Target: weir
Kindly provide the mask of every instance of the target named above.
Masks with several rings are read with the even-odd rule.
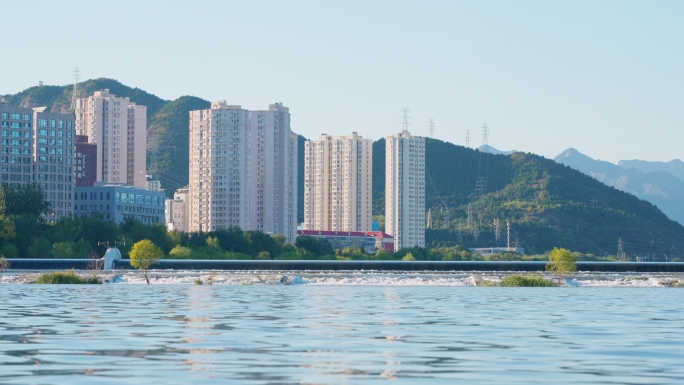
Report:
[[[355,261],[327,260],[321,261],[311,260],[162,260],[150,268],[154,270],[230,270],[243,271],[247,270],[334,271],[362,270],[367,271],[519,271],[528,272],[545,271],[546,262],[542,261]],[[70,269],[85,270],[92,269],[93,261],[97,261],[106,268],[110,264],[113,270],[132,270],[129,259],[110,259],[106,261],[103,257],[99,260],[85,259],[9,259],[11,269]],[[653,272],[661,272],[680,273],[684,272],[684,262],[577,262],[577,270],[589,272],[617,272],[621,273],[636,272],[644,273]]]

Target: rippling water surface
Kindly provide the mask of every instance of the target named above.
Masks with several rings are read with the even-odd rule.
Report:
[[[416,384],[464,382],[493,383],[684,383],[684,289],[662,288],[521,288],[430,286],[328,286],[302,285],[283,286],[133,285],[60,286],[0,284],[0,384],[88,384],[101,383],[190,384],[215,383],[294,384],[362,384],[388,381]]]

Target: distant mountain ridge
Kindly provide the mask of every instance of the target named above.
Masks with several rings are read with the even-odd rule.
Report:
[[[670,218],[684,225],[684,180],[665,170],[680,171],[676,168],[680,165],[684,167],[684,163],[678,160],[669,162],[621,161],[619,166],[609,162],[592,159],[571,147],[557,156],[554,160],[584,173],[598,180],[607,185],[629,193],[646,200],[657,206]]]
[[[510,155],[518,151],[515,150],[507,151],[505,151],[499,150],[489,145],[481,145],[478,149],[480,152],[484,152],[497,155]]]
[[[684,181],[684,161],[677,159],[667,162],[637,160],[622,160],[618,162],[618,165],[623,168],[628,169],[632,168],[644,173],[660,171],[667,172]]]

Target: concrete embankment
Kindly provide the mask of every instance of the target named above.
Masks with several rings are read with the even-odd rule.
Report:
[[[532,272],[545,270],[546,262],[540,261],[409,261],[351,261],[329,260],[322,261],[310,260],[301,261],[257,260],[162,260],[150,268],[155,269],[192,270],[285,270],[293,271],[316,270],[348,271],[353,270],[398,271],[525,271]],[[616,272],[684,272],[684,263],[632,262],[577,262],[577,271]],[[93,260],[83,259],[10,259],[11,269],[40,269],[44,270],[55,269],[92,269]],[[112,262],[115,270],[121,270],[132,269],[129,260],[117,260]]]

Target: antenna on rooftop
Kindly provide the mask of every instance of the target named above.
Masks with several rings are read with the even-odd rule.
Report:
[[[72,94],[71,107],[75,110],[76,105],[76,101],[78,97],[78,84],[80,81],[80,72],[78,67],[75,67],[73,72],[74,80],[73,90]]]
[[[434,120],[432,119],[430,119],[428,126],[429,136],[432,138],[434,138],[435,126]]]

